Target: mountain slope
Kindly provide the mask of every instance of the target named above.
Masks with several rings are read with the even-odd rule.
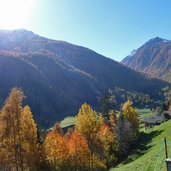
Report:
[[[151,76],[163,79],[163,80],[171,82],[171,41],[170,41],[157,37],[153,39],[152,39],[146,43],[137,50],[135,51],[134,49],[133,53],[132,53],[124,59],[123,58],[122,63],[133,69],[146,73]]]
[[[49,127],[57,120],[62,119],[67,116],[76,114],[82,103],[86,102],[89,103],[96,108],[98,107],[97,96],[108,89],[114,89],[115,86],[123,88],[130,91],[139,91],[145,93],[150,94],[152,98],[158,98],[158,93],[167,83],[159,80],[150,78],[127,67],[117,62],[103,56],[89,49],[67,43],[68,42],[51,40],[34,34],[34,33],[24,30],[4,31],[0,30],[0,79],[4,81],[0,81],[0,104],[1,106],[9,91],[9,89],[15,86],[22,87],[27,97],[24,103],[28,103],[31,107],[35,117],[38,122],[45,127]]]

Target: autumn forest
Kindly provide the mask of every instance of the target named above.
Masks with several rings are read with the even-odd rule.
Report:
[[[125,103],[123,104],[121,112],[117,113],[111,109],[107,116],[102,113],[98,113],[92,109],[90,105],[84,103],[81,107],[76,117],[76,122],[74,128],[68,128],[67,132],[64,133],[58,122],[56,123],[52,129],[47,130],[45,135],[42,137],[33,117],[31,110],[29,106],[23,106],[22,102],[25,97],[21,89],[13,88],[5,102],[0,112],[0,170],[7,171],[58,171],[62,170],[75,171],[75,170],[82,171],[93,171],[108,170],[111,166],[115,166],[119,162],[128,156],[132,150],[137,140],[139,129],[139,122],[137,117],[137,113],[133,106],[132,102],[130,99]]]

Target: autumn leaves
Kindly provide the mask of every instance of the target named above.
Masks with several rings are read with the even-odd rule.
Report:
[[[47,132],[42,143],[38,138],[38,131],[29,106],[22,107],[23,93],[20,89],[13,88],[0,113],[0,170],[11,171],[51,171],[95,171],[106,170],[112,166],[116,165],[121,160],[129,154],[131,145],[136,142],[138,135],[139,124],[136,111],[132,106],[131,100],[128,100],[123,106],[120,114],[116,114],[112,109],[106,118],[92,109],[90,105],[86,104],[83,104],[76,118],[75,128],[69,128],[65,134],[58,123],[56,123],[52,130]]]
[[[11,92],[9,97],[7,99],[0,113],[0,126],[1,124],[0,131],[0,170],[21,171],[19,170],[23,171],[27,169],[31,170],[35,170],[36,168],[37,163],[39,159],[38,157],[39,149],[38,151],[37,134],[37,130],[36,125],[32,117],[32,114],[29,107],[28,106],[22,107],[23,93],[23,92],[18,89],[14,88]]]
[[[98,116],[95,111],[93,111],[91,107],[87,104],[83,104],[80,110],[76,119],[76,121],[75,128],[69,130],[65,135],[63,134],[61,129],[57,123],[54,127],[53,130],[48,133],[45,139],[45,143],[44,145],[46,153],[46,158],[50,165],[57,170],[69,170],[73,171],[78,170],[102,170],[106,168],[104,161],[100,157],[98,151],[99,151],[98,147],[98,145],[100,149],[100,142],[99,144],[100,137],[98,134],[101,130],[103,123],[101,116],[98,119]]]
[[[83,104],[76,118],[75,128],[69,129],[67,133],[63,134],[59,124],[56,124],[53,129],[53,130],[48,133],[45,140],[46,158],[49,164],[50,165],[57,170],[66,170],[69,168],[74,171],[77,170],[93,170],[97,171],[102,170],[106,170],[112,166],[117,164],[121,160],[129,154],[131,145],[137,140],[138,132],[138,127],[139,123],[137,118],[137,114],[135,110],[132,106],[131,100],[128,100],[123,106],[121,113],[117,116],[115,112],[111,110],[107,119],[101,115],[97,114],[87,103]]]

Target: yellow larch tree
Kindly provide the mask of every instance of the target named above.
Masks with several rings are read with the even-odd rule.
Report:
[[[37,131],[36,126],[33,119],[32,114],[29,107],[27,106],[23,109],[22,105],[22,101],[24,97],[23,93],[20,89],[14,88],[13,88],[2,109],[0,113],[0,164],[0,168],[7,169],[5,170],[20,171],[28,170],[31,171],[36,171],[37,169],[36,164],[37,160],[36,156],[38,155],[37,147]]]
[[[95,143],[98,130],[100,126],[101,123],[102,125],[102,122],[99,122],[99,121],[98,117],[96,113],[91,107],[91,106],[85,103],[81,106],[81,108],[76,118],[75,128],[76,130],[79,134],[80,135],[85,138],[92,152],[96,148],[97,148]],[[100,117],[100,120],[102,120],[102,117]]]
[[[21,123],[22,141],[23,155],[23,159],[26,166],[31,171],[37,170],[39,162],[39,148],[37,136],[37,128],[35,122],[33,118],[32,113],[29,106],[25,106],[22,112],[21,118],[22,124]]]
[[[137,114],[135,107],[134,109],[132,100],[129,99],[126,103],[125,102],[122,108],[122,111],[124,118],[130,122],[132,126],[136,133],[138,133],[139,129],[139,125],[138,112]]]
[[[0,126],[1,124],[0,131],[0,153],[1,163],[3,164],[3,168],[11,170],[17,170],[15,171],[21,170],[23,171],[24,169],[23,159],[22,154],[21,125],[22,104],[23,97],[23,93],[20,89],[15,88],[13,89],[12,89],[10,94],[5,103],[1,111],[0,116]],[[6,155],[2,156],[1,155],[5,154]]]
[[[87,142],[91,153],[90,165],[91,169],[97,170],[101,170],[105,169],[105,165],[103,161],[98,157],[100,157],[99,152],[100,154],[100,146],[98,133],[100,128],[103,124],[104,123],[104,119],[101,114],[99,117],[96,112],[91,108],[91,106],[86,103],[84,103],[81,107],[78,114],[76,118],[75,128],[79,135],[84,138]]]

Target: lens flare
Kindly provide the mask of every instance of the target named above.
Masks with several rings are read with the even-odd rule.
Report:
[[[31,16],[32,9],[35,2],[35,0],[0,0],[0,28],[3,29],[11,29],[22,28],[26,25],[28,21],[30,16]]]

